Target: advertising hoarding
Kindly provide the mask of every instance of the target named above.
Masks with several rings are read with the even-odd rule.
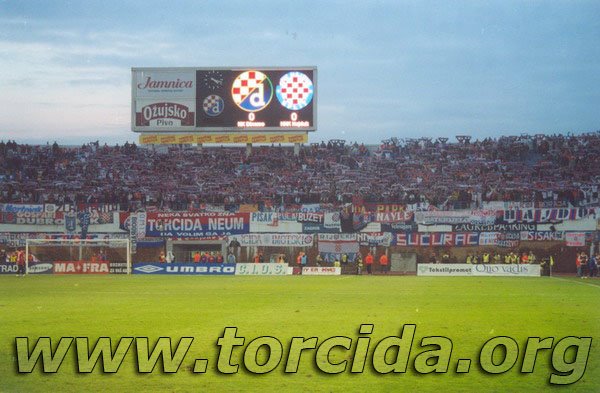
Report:
[[[517,265],[487,264],[418,264],[417,273],[418,276],[476,276],[480,277],[485,276],[524,277],[539,277],[541,270],[540,265],[521,264]]]
[[[172,263],[140,262],[133,265],[132,274],[141,274],[180,275],[234,275],[236,271],[236,264],[210,263]]]
[[[235,275],[267,275],[271,276],[276,275],[288,275],[288,263],[237,263]]]

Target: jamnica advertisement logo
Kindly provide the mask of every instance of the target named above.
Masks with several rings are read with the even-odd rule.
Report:
[[[153,102],[179,100],[191,100],[195,101],[196,87],[195,71],[174,71],[142,70],[137,70],[133,72],[135,76],[133,87],[135,88],[134,97],[136,100],[145,99]]]
[[[194,126],[194,112],[188,106],[177,103],[169,102],[155,102],[141,108],[141,111],[136,112],[136,126],[163,126],[167,127],[172,126]]]
[[[194,87],[194,82],[191,80],[182,80],[178,78],[175,80],[153,80],[151,76],[147,76],[142,82],[137,84],[137,88],[141,90],[148,89],[165,89],[169,90],[184,89],[190,89]]]

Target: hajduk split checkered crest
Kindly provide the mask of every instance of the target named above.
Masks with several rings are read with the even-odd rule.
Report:
[[[276,94],[281,105],[290,110],[299,110],[307,106],[312,101],[314,90],[313,84],[310,78],[303,73],[295,71],[286,73],[282,76],[276,89]]]

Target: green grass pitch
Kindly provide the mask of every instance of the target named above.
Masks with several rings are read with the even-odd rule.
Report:
[[[359,276],[318,277],[94,276],[40,276],[0,277],[0,392],[93,391],[185,392],[190,391],[417,391],[421,392],[460,391],[554,391],[597,392],[600,388],[600,281],[571,278],[514,278]],[[91,374],[77,373],[74,341],[57,373],[47,374],[40,371],[40,362],[31,374],[17,373],[15,337],[52,337],[54,346],[59,337],[88,337],[93,344],[100,337],[113,337],[113,348],[120,337],[148,337],[152,345],[160,337],[172,337],[174,347],[181,337],[194,338],[178,373],[162,373],[160,361],[152,373],[138,373],[135,355],[136,341],[132,344],[117,373],[103,374],[100,360]],[[554,337],[553,348],[561,338],[568,336],[593,338],[585,373],[577,383],[563,387],[551,386],[548,381],[552,372],[552,348],[539,352],[533,373],[520,373],[528,337]],[[262,375],[252,374],[241,365],[237,374],[228,375],[217,372],[218,340],[226,327],[238,327],[237,335],[245,337],[245,344],[233,350],[232,363],[243,363],[245,347],[259,336],[274,336],[282,343],[284,353],[270,353],[283,360],[272,372]],[[329,375],[321,372],[315,362],[316,350],[304,350],[297,374],[285,373],[286,357],[292,337],[318,337],[318,344],[332,336],[346,336],[352,339],[352,349],[334,348],[329,357],[332,363],[347,361],[348,368],[342,374]],[[404,324],[416,324],[416,330],[406,373],[375,373],[371,360],[373,349],[384,337],[399,335]],[[515,365],[507,372],[494,375],[483,371],[479,364],[479,351],[487,340],[499,336],[512,336],[518,345],[519,353]],[[416,356],[430,347],[420,347],[421,337],[443,335],[452,341],[452,352],[447,373],[418,374],[413,364]],[[350,373],[357,341],[360,324],[374,324],[364,373]],[[457,361],[463,358],[472,359],[470,373],[456,373]],[[193,373],[195,359],[208,359],[206,373]],[[258,353],[259,365],[269,359],[264,346]],[[503,352],[500,347],[494,354],[494,364],[500,363]],[[565,356],[566,361],[574,357],[572,348]],[[392,348],[386,361],[397,355]]]

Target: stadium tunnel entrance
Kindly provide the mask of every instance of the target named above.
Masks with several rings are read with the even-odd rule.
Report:
[[[167,240],[166,245],[166,249],[167,253],[171,252],[173,253],[175,262],[194,262],[194,255],[198,252],[202,255],[207,252],[214,255],[219,253],[225,257],[227,254],[227,243],[223,240]]]

